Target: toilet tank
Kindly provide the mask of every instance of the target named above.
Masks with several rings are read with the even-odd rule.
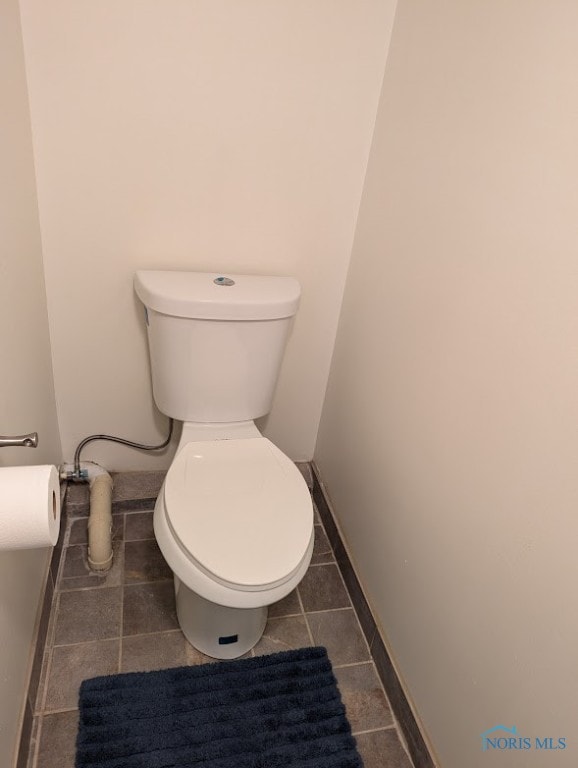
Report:
[[[231,422],[253,420],[269,412],[273,397],[291,321],[297,310],[300,296],[300,285],[294,278],[176,271],[158,271],[140,270],[135,275],[135,291],[143,304],[149,344],[154,399],[160,411],[179,420],[197,422]]]

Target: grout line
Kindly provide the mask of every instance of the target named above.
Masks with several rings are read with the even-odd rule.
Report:
[[[300,593],[298,586],[296,589],[299,602],[301,609],[301,615],[303,616],[311,644],[313,646],[315,645],[315,641],[308,619],[305,611],[303,605]]]
[[[41,739],[43,726],[43,716],[41,713],[38,717],[38,725],[36,730],[35,739],[34,750],[32,755],[29,755],[28,763],[30,768],[36,768],[38,760]]]
[[[171,580],[171,578],[166,578],[146,581],[142,581],[116,584],[103,584],[98,586],[78,587],[68,587],[60,591],[67,593],[93,590],[102,590],[114,588],[121,586],[123,587],[130,586],[140,586],[146,584],[164,583]],[[66,577],[64,580],[65,583],[68,579],[79,578],[85,578],[82,576],[78,577]]]
[[[131,638],[145,637],[150,635],[173,634],[182,633],[182,631],[179,627],[175,629],[163,630],[151,632],[144,632],[128,635],[123,635],[124,639]]]
[[[121,586],[120,584],[107,584],[103,583],[99,585],[95,585],[79,587],[69,586],[67,582],[76,578],[86,578],[81,576],[82,577],[65,577],[62,581],[62,585],[60,591],[62,593],[75,593],[96,590],[101,591],[110,588]]]
[[[70,539],[72,526],[72,519],[67,518],[64,531],[63,532],[62,549],[68,547]],[[62,562],[62,558],[59,564],[59,566]]]
[[[55,634],[58,617],[60,601],[60,593],[58,589],[54,590],[53,603],[51,607],[51,613],[45,646],[45,653],[47,653],[45,676],[43,682],[43,690],[39,700],[39,713],[42,714],[45,708],[49,685],[52,667]]]
[[[163,584],[167,582],[172,582],[174,579],[173,574],[169,577],[160,579],[156,579],[141,581],[134,581],[126,582],[121,586],[127,587],[140,586],[148,584]]]
[[[347,605],[349,606],[337,607],[338,608],[325,609],[314,611],[305,611],[306,614],[316,614],[331,613],[337,611],[353,611],[355,614],[355,610],[352,605]]]
[[[123,538],[124,543],[133,543],[149,541],[157,541],[154,537],[129,538]]]
[[[125,563],[125,546],[124,535],[126,523],[126,518],[123,514],[123,540],[119,548],[119,554],[118,556],[122,558],[120,566],[121,574],[120,597],[119,640],[119,645],[117,670],[120,674],[122,667],[123,636],[124,626],[124,597],[125,587],[124,583]]]
[[[74,712],[79,711],[77,707],[69,707],[67,708],[61,708],[47,711],[42,714],[43,719],[46,715],[64,714],[62,713]]]
[[[334,669],[343,669],[362,666],[367,665],[371,665],[375,666],[372,658],[360,661],[346,663],[337,665],[338,664],[332,664]]]
[[[397,734],[399,740],[408,758],[409,763],[413,768],[414,764],[413,760],[409,751],[409,748],[402,728],[397,718],[388,698],[386,693],[386,700],[389,706],[393,721],[393,726]]]
[[[325,562],[315,563],[310,563],[309,568],[313,568],[318,567],[325,565],[335,564],[336,565],[337,563],[334,555],[331,555],[332,559]],[[324,555],[327,556],[329,555]]]
[[[43,714],[45,710],[47,697],[48,692],[52,666],[53,651],[53,647],[51,646],[48,656],[46,670],[46,675],[44,685],[44,690],[42,691],[42,695],[40,699],[39,714]]]
[[[78,642],[72,643],[65,643],[57,644],[53,645],[52,650],[59,648],[69,648],[86,645],[92,643],[108,642],[111,641],[120,640],[121,635],[117,635],[109,637],[94,638]]]
[[[363,730],[357,731],[352,731],[352,735],[355,736],[374,733],[378,732],[391,730],[395,730],[395,724],[390,725],[377,728]]]

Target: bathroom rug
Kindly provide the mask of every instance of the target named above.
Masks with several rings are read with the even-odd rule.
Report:
[[[313,647],[245,659],[141,673],[129,673],[93,678],[82,683],[79,698],[80,721],[77,742],[76,768],[360,768],[362,765],[325,647]]]

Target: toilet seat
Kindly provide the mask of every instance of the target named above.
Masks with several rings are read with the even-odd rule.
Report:
[[[177,542],[196,567],[215,581],[227,587],[243,591],[260,591],[276,587],[290,580],[302,567],[304,558],[310,548],[313,528],[313,512],[310,494],[302,476],[291,460],[265,437],[190,442],[180,450],[167,475],[164,488],[164,502],[167,522]]]

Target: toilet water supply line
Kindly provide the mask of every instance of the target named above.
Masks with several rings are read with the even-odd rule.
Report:
[[[88,482],[90,490],[90,507],[88,525],[88,563],[91,570],[103,572],[109,570],[113,562],[112,539],[112,497],[113,481],[111,475],[104,469],[94,462],[80,462],[80,454],[85,445],[96,440],[106,440],[119,443],[136,449],[150,451],[161,450],[169,444],[172,436],[174,422],[170,417],[168,437],[160,445],[149,445],[138,443],[114,436],[101,434],[90,436],[81,441],[75,452],[73,465],[65,464],[60,469],[60,479],[76,482]]]

